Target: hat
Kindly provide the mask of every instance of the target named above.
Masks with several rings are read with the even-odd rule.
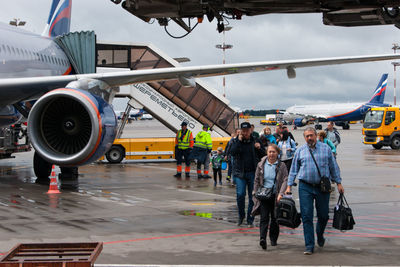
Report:
[[[223,151],[223,148],[222,147],[218,147],[217,150],[218,151]]]
[[[187,122],[183,121],[181,124],[181,126],[187,126]]]
[[[251,124],[248,122],[243,122],[242,124],[241,122],[240,128],[242,129],[251,128]]]
[[[203,127],[203,128],[207,128],[208,130],[209,126],[208,124],[204,124]]]

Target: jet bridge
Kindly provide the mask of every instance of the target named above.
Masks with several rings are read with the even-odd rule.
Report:
[[[154,82],[122,87],[116,97],[127,97],[131,99],[130,105],[136,108],[144,108],[146,111],[159,120],[170,129],[175,132],[179,130],[182,121],[187,121],[189,129],[196,133],[201,131],[202,125],[206,122],[211,128],[212,136],[217,137],[229,136],[239,124],[238,114],[229,106],[229,101],[225,98],[217,91],[198,79],[195,79],[196,83],[193,87],[184,87],[177,79],[160,82]],[[122,68],[134,70],[173,67],[178,67],[179,63],[162,52],[151,44],[138,44],[96,43],[96,55],[97,67],[110,68]]]

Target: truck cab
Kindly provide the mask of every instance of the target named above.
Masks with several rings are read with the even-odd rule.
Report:
[[[379,149],[385,146],[389,146],[393,149],[400,150],[400,116],[399,107],[378,107],[374,108],[371,108],[365,115],[363,127],[362,131],[363,135],[363,143],[372,145],[374,148]]]

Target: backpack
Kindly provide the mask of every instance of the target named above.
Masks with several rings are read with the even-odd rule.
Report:
[[[293,229],[298,227],[301,223],[301,216],[299,212],[298,214],[296,207],[295,202],[292,198],[288,197],[283,197],[279,202],[276,209],[276,218],[279,225],[288,226],[286,227],[293,228]]]

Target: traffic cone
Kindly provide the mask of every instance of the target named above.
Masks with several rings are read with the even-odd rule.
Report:
[[[60,192],[58,188],[57,180],[54,169],[55,168],[54,164],[52,167],[52,171],[51,173],[49,189],[47,193],[48,194],[59,194]]]

